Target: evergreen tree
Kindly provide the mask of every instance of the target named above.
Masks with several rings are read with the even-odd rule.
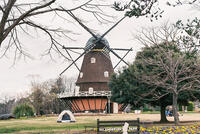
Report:
[[[33,116],[34,115],[34,111],[33,107],[28,104],[24,103],[24,104],[17,105],[14,109],[13,114],[17,117],[15,118],[26,117]]]

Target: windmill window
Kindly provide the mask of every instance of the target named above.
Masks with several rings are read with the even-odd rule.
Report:
[[[108,71],[105,71],[104,73],[104,77],[109,77],[109,75]]]
[[[96,60],[93,56],[91,59],[91,63],[95,63],[96,61]]]
[[[93,88],[91,86],[88,91],[90,93],[88,94],[93,94]]]
[[[83,72],[80,72],[80,78],[84,77],[83,76]]]

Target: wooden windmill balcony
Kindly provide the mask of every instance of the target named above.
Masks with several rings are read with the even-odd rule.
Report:
[[[96,96],[105,96],[110,97],[111,95],[111,91],[93,91],[92,93],[88,91],[78,91],[80,92],[73,93],[69,92],[65,92],[58,95],[59,98],[74,97],[81,97]]]

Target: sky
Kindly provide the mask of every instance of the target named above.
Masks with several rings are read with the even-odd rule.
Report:
[[[28,92],[30,89],[30,83],[32,79],[36,79],[39,81],[45,81],[49,79],[53,79],[57,78],[62,71],[70,64],[70,62],[64,61],[60,58],[56,56],[53,61],[47,57],[41,56],[45,50],[49,40],[47,37],[37,33],[34,33],[34,30],[29,32],[34,36],[30,37],[21,33],[22,38],[21,39],[24,44],[23,44],[27,50],[32,56],[34,58],[25,60],[22,58],[13,65],[13,58],[10,56],[0,59],[0,98],[6,96],[12,97],[22,93]],[[164,10],[163,17],[158,19],[151,22],[149,18],[142,17],[140,18],[127,18],[123,21],[115,28],[110,32],[105,37],[108,41],[111,47],[116,48],[133,48],[133,50],[124,60],[130,63],[133,62],[136,54],[143,46],[136,40],[134,39],[134,35],[137,35],[138,31],[144,28],[155,26],[159,26],[167,21],[170,23],[174,23],[178,20],[184,20],[191,19],[195,17],[200,17],[200,13],[191,6],[181,6],[174,8],[166,5],[166,0],[162,0],[159,6]],[[66,29],[69,29],[78,34],[75,35],[70,35],[77,41],[72,41],[66,38],[62,39],[62,43],[66,46],[71,46],[84,47],[87,41],[90,37],[92,36],[88,33],[73,20],[69,18],[72,22],[68,23],[58,21],[54,24],[59,25],[66,26]],[[77,12],[76,15],[86,20],[86,25],[94,30],[98,33],[102,34],[110,27],[114,24],[111,23],[104,25],[99,24],[94,18],[90,17],[90,15]],[[63,74],[67,77],[77,77],[78,73],[77,69],[73,66]],[[49,16],[43,16],[33,18],[43,23],[47,24],[52,22],[49,20]],[[115,15],[115,19],[111,20],[116,22],[118,20],[122,17],[122,13],[117,13],[113,10],[109,10],[109,13]],[[118,61],[118,60],[115,56],[111,55],[111,58],[114,66]],[[77,3],[68,4],[66,8],[72,7]],[[77,63],[80,68],[82,60],[81,58]],[[125,65],[121,63],[118,67],[118,69]],[[119,53],[122,57],[124,53],[120,52]],[[77,55],[73,54],[74,59]]]

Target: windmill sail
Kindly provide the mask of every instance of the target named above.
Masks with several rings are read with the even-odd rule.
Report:
[[[74,94],[66,93],[62,95],[60,95],[60,98],[66,102],[73,112],[84,112],[88,111],[93,112],[106,112],[104,111],[110,112],[114,111],[123,110],[123,105],[120,104],[115,107],[116,105],[110,103],[111,92],[109,89],[108,84],[110,77],[114,71],[110,56],[110,52],[112,53],[118,58],[126,64],[127,64],[124,60],[124,59],[119,56],[114,50],[110,48],[108,41],[104,37],[123,20],[124,20],[125,16],[116,23],[110,28],[102,35],[97,35],[95,34],[77,18],[75,16],[72,12],[67,13],[76,20],[86,31],[92,35],[93,36],[89,39],[84,48],[84,52],[77,57],[79,58],[74,59],[70,57],[73,62],[60,74],[62,74],[69,68],[78,60],[83,56],[83,60],[77,81],[76,82],[76,89]],[[65,49],[71,49],[66,47]],[[79,48],[75,48],[73,49],[77,49]]]

